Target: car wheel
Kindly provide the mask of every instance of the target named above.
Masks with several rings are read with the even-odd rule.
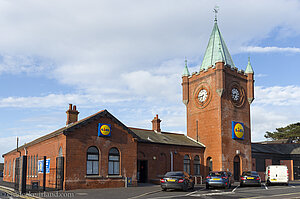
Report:
[[[183,187],[183,191],[187,192],[186,191],[188,190],[188,185],[186,183]]]
[[[243,183],[240,183],[240,187],[243,187],[244,186]]]
[[[192,183],[191,190],[194,190],[194,183]]]
[[[206,189],[209,189],[209,185],[207,183],[206,185]]]
[[[166,188],[162,188],[162,191],[167,191],[167,189]]]

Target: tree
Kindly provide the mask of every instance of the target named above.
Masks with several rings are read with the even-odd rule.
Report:
[[[270,138],[273,140],[285,139],[289,139],[289,141],[294,142],[300,142],[300,122],[292,124],[285,126],[287,127],[276,128],[276,131],[272,132],[267,131],[265,135],[263,136],[266,138]]]

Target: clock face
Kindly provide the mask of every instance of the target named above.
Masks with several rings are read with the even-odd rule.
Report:
[[[240,94],[238,89],[237,88],[233,88],[231,91],[231,96],[234,101],[238,101],[240,97]]]
[[[198,100],[202,103],[207,99],[208,95],[207,90],[206,89],[202,89],[202,91],[201,89],[198,95]]]

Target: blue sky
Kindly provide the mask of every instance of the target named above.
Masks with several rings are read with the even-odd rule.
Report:
[[[201,0],[185,0],[146,1],[142,0],[78,1],[69,0],[35,1],[12,1],[0,0],[0,121],[0,155],[15,148],[17,135],[22,144],[53,131],[65,125],[68,103],[76,104],[79,111],[79,120],[100,110],[106,109],[127,125],[132,127],[151,128],[151,121],[157,113],[162,120],[161,127],[163,131],[186,133],[185,107],[181,100],[181,76],[184,66],[184,58],[187,57],[190,72],[198,71],[213,27],[214,17],[213,9],[216,4],[220,7],[218,18],[218,25],[235,64],[240,69],[245,69],[249,55],[255,74],[255,99],[251,106],[252,141],[261,141],[266,131],[273,131],[278,127],[299,121],[300,89],[299,71],[300,53],[300,1],[236,0],[217,1]],[[0,162],[4,162],[1,156]]]

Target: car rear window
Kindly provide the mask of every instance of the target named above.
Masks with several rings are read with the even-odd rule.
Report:
[[[258,175],[258,173],[254,171],[245,171],[247,172],[243,172],[242,175],[248,176],[253,175]]]
[[[184,175],[182,172],[168,172],[164,175],[167,177],[176,176],[180,176],[180,177]]]
[[[213,176],[225,176],[225,173],[223,172],[212,172],[208,175]]]

